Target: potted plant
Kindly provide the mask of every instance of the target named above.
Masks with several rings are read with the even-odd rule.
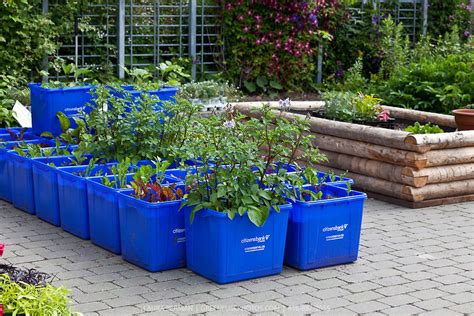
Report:
[[[187,198],[184,202],[186,233],[186,255],[188,268],[197,273],[218,283],[226,283],[280,273],[282,269],[284,248],[289,214],[291,206],[284,198],[290,194],[287,183],[295,175],[281,168],[274,175],[267,172],[269,168],[276,170],[280,164],[287,165],[303,157],[319,161],[323,158],[311,144],[311,137],[305,134],[308,128],[307,121],[288,121],[281,114],[276,114],[266,105],[261,108],[263,120],[251,119],[247,122],[242,121],[244,117],[230,111],[224,115],[211,117],[198,123],[193,140],[184,151],[190,159],[200,159],[203,163],[202,169],[187,177]]]
[[[459,130],[463,131],[464,130],[474,130],[474,104],[471,104],[462,109],[459,109],[453,110],[453,115],[455,116],[455,120]]]
[[[192,103],[200,106],[201,111],[222,111],[227,104],[227,99],[235,96],[236,92],[235,88],[228,84],[210,80],[209,81],[193,82],[183,85],[179,95],[188,100]]]
[[[56,226],[60,226],[61,222],[60,217],[58,195],[57,170],[58,167],[73,166],[88,165],[93,158],[92,155],[86,155],[81,148],[76,148],[71,153],[71,155],[65,155],[50,157],[41,157],[32,159],[32,168],[34,195],[34,204],[37,217],[47,222]]]
[[[165,183],[171,183],[183,181],[187,170],[167,169],[171,163],[156,161],[142,161],[137,164],[139,169],[134,173],[130,173],[137,168],[131,165],[130,158],[112,167],[112,175],[87,178],[87,197],[89,216],[90,238],[93,243],[116,254],[122,254],[120,233],[121,227],[119,217],[119,213],[118,192],[123,190],[132,188],[133,179],[142,177],[151,179],[153,174],[165,174],[164,179]]]
[[[55,141],[44,141],[39,143],[30,143],[20,144],[13,150],[7,151],[7,160],[9,160],[10,175],[11,195],[12,201],[14,206],[30,214],[35,214],[33,177],[32,172],[32,157],[49,157],[59,155],[66,155],[70,154],[70,149],[64,146],[57,140]]]
[[[18,147],[22,147],[26,144],[36,144],[42,147],[52,146],[51,145],[50,141],[41,138],[39,139],[33,140],[17,141],[0,143],[0,198],[8,202],[12,202],[11,180],[12,178],[10,165],[11,163],[10,159],[8,159],[8,151],[13,150]]]
[[[153,81],[153,75],[148,70],[136,68],[132,69],[128,69],[124,67],[124,70],[131,79],[131,84],[122,84],[119,88],[115,88],[118,94],[123,97],[130,98],[132,102],[139,102],[142,97],[142,94],[157,97],[158,101],[155,104],[161,105],[163,101],[174,101],[178,91],[178,87],[166,85],[166,83],[160,80],[156,81]]]
[[[364,200],[368,198],[366,194],[351,190],[350,182],[343,187],[320,181],[318,173],[308,167],[304,172],[304,178],[295,178],[291,186],[294,191],[290,200],[293,206],[289,219],[284,264],[302,270],[314,269],[338,264],[349,263],[357,260],[362,220]]]
[[[88,177],[108,175],[112,173],[112,167],[117,163],[111,163],[95,165],[96,160],[92,159],[88,165],[78,166],[58,167],[57,170],[58,197],[59,213],[63,230],[83,239],[90,239],[89,226],[89,214],[87,206],[87,193],[86,178]]]
[[[122,255],[124,259],[149,271],[153,272],[182,267],[186,265],[185,254],[185,234],[183,214],[179,212],[184,194],[184,183],[176,183],[177,178],[166,177],[165,170],[168,164],[159,163],[157,169],[142,168],[134,175],[131,184],[133,188],[119,191],[117,196],[120,219],[120,234]]]

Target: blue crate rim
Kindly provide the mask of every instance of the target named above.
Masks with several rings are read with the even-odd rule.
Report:
[[[355,201],[364,200],[368,199],[367,194],[359,191],[351,190],[350,194],[355,193],[349,196],[335,197],[331,199],[327,199],[314,201],[303,201],[298,200],[294,203],[301,206],[310,207],[316,205],[335,204],[344,203],[350,201]],[[337,191],[341,191],[345,192],[347,190],[344,188],[342,188],[335,185],[331,185],[331,183],[326,183],[326,186]],[[312,185],[304,185],[307,187]],[[337,184],[337,181],[332,183]]]
[[[207,217],[214,217],[226,219],[233,221],[227,217],[227,212],[220,212],[212,209],[206,208],[208,209],[203,209],[196,212],[194,216]],[[291,203],[286,203],[278,206],[281,210],[289,210],[293,207]],[[272,207],[270,211],[270,213],[279,213]],[[236,212],[236,216],[243,217],[245,216],[247,212],[241,216],[237,213]],[[192,211],[192,207],[190,206],[189,205],[190,211],[191,212]]]
[[[80,86],[69,87],[53,88],[49,88],[41,87],[42,83],[28,83],[29,88],[39,89],[39,90],[51,92],[58,92],[77,91],[81,91],[90,90],[98,87],[98,85],[89,84],[85,84]]]
[[[186,200],[185,198],[178,200],[173,201],[157,202],[153,203],[138,199],[130,195],[129,193],[133,192],[133,189],[123,189],[119,191],[116,192],[119,194],[119,198],[121,198],[125,199],[130,202],[136,203],[140,206],[146,207],[146,208],[150,209],[150,208],[159,210],[163,207],[168,206],[180,205],[182,202]],[[183,184],[181,183],[176,183],[179,184]]]

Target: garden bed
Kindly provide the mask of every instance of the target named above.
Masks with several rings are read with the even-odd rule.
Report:
[[[330,160],[319,167],[323,170],[332,170],[339,173],[347,171],[346,175],[355,180],[355,186],[376,198],[410,207],[417,208],[468,201],[474,201],[474,131],[450,132],[439,134],[412,134],[404,131],[335,121],[322,118],[310,117],[311,132],[316,136],[314,143]],[[386,106],[391,116],[397,120],[406,121],[430,122],[454,131],[456,126],[453,116],[396,108]],[[302,113],[312,112],[321,108],[324,103],[316,101],[292,102],[292,113],[284,113],[287,118],[304,117]],[[249,115],[257,115],[249,111],[252,107],[261,105],[261,102],[234,103],[239,112]],[[278,108],[278,101],[270,103]]]

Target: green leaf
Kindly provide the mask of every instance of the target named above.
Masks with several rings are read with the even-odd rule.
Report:
[[[264,89],[266,88],[269,82],[268,81],[264,76],[258,76],[256,80],[257,85],[261,88]]]
[[[270,82],[270,86],[275,89],[280,90],[284,89],[283,88],[283,87],[279,82],[275,80],[271,80]]]
[[[64,132],[69,129],[70,125],[70,121],[68,117],[65,114],[61,112],[57,112],[56,116],[57,116],[60,122],[61,130]]]
[[[41,133],[40,136],[43,137],[48,138],[52,138],[50,139],[54,138],[53,134],[50,132],[46,132],[48,131]]]
[[[256,87],[255,83],[248,81],[244,81],[244,85],[249,92],[252,93],[256,92],[257,88],[257,85]]]

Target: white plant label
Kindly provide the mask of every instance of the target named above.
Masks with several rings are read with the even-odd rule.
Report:
[[[18,101],[16,101],[14,106],[12,110],[12,114],[15,119],[20,125],[22,127],[27,128],[31,128],[32,126],[32,116],[30,111],[23,105]]]

